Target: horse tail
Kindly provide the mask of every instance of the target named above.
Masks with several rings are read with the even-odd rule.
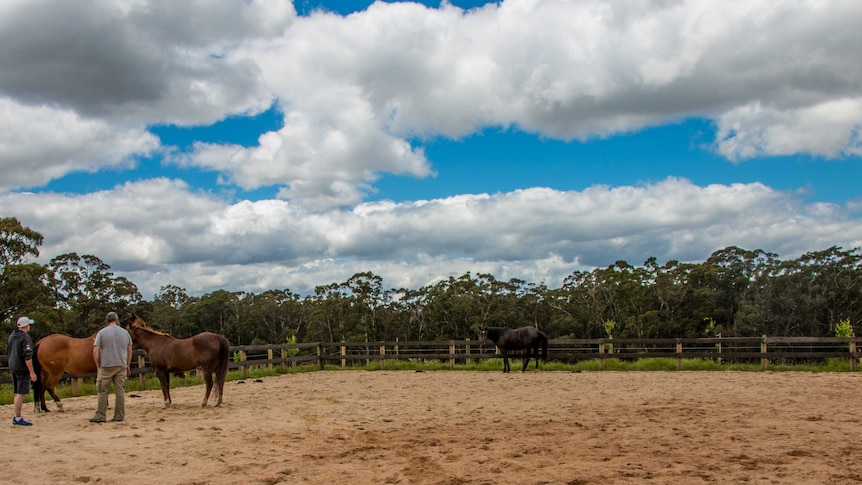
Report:
[[[34,345],[31,360],[36,379],[32,385],[34,402],[34,408],[41,412],[44,403],[44,392],[41,374],[41,365],[38,359],[39,341]]]
[[[229,367],[230,355],[230,345],[227,339],[223,336],[219,340],[219,360],[216,369],[216,380],[219,386],[223,386],[224,382],[225,382]]]
[[[542,353],[542,358],[543,362],[547,363],[548,345],[548,340],[547,336],[543,333],[539,331],[540,341],[541,339]]]

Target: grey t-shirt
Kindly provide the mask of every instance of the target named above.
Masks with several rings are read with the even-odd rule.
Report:
[[[132,340],[130,334],[124,328],[117,326],[107,326],[99,331],[94,342],[94,346],[100,347],[100,367],[109,367],[124,366],[128,365],[127,358],[127,348],[132,345]]]

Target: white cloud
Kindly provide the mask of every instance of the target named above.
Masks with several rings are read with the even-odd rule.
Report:
[[[767,0],[644,2],[510,0],[467,11],[444,3],[438,10],[413,3],[378,3],[348,17],[324,12],[298,18],[291,4],[283,1],[172,2],[167,0],[123,2],[6,1],[0,7],[0,96],[22,109],[6,121],[27,130],[31,122],[23,110],[49,107],[75,119],[105,125],[104,131],[131,136],[151,124],[209,124],[231,114],[258,113],[276,101],[286,120],[282,129],[263,135],[257,148],[200,144],[183,164],[222,173],[222,181],[249,190],[270,186],[279,187],[279,196],[317,209],[355,204],[368,193],[379,176],[386,173],[424,177],[434,173],[416,140],[440,136],[460,138],[489,126],[516,127],[539,135],[567,140],[609,136],[694,116],[714,119],[719,129],[715,147],[731,161],[755,156],[806,153],[832,157],[858,154],[862,65],[861,4],[853,1],[776,3]],[[83,164],[76,145],[68,142],[41,156],[47,169],[38,175],[13,173],[7,186],[26,187],[74,170],[116,165],[139,154],[140,144],[120,143],[109,157],[87,156]],[[77,132],[59,130],[58,138],[73,138]]]
[[[166,0],[115,2],[85,0],[72,3],[56,0],[10,0],[0,4],[0,86],[0,95],[12,97],[25,104],[57,106],[75,111],[84,118],[96,117],[132,123],[212,123],[231,113],[257,112],[269,106],[272,99],[261,83],[259,68],[247,59],[225,57],[238,43],[252,39],[279,36],[296,16],[291,3],[273,0],[239,2],[228,0],[177,2]]]
[[[254,60],[285,114],[285,128],[262,137],[259,148],[201,146],[187,164],[219,170],[244,189],[282,184],[280,196],[317,207],[357,203],[382,172],[427,177],[432,170],[411,141],[431,136],[463,137],[488,126],[514,126],[540,135],[568,140],[604,137],[693,116],[714,118],[719,128],[716,148],[731,161],[749,157],[803,153],[832,157],[859,153],[861,83],[858,76],[862,39],[856,26],[862,19],[862,4],[842,1],[825,6],[807,1],[777,5],[769,1],[616,3],[513,0],[465,11],[447,4],[436,10],[412,3],[375,3],[368,10],[345,17],[323,12],[296,19],[280,39],[248,42],[227,55]]]
[[[849,0],[829,2],[756,0],[645,2],[507,0],[467,12],[445,3],[439,10],[412,3],[379,3],[347,17],[323,12],[300,18],[285,1],[112,1],[6,0],[0,6],[0,208],[46,236],[44,258],[72,251],[96,255],[151,294],[164,284],[177,284],[196,294],[220,288],[255,291],[283,285],[302,292],[370,269],[392,286],[420,286],[452,274],[475,271],[558,284],[570,271],[609,264],[620,258],[638,265],[646,257],[698,260],[727,245],[766,249],[787,257],[833,245],[862,246],[857,202],[805,205],[800,198],[756,183],[700,186],[673,177],[654,184],[566,191],[530,187],[499,194],[462,194],[429,201],[361,203],[382,173],[425,177],[435,173],[421,146],[436,137],[461,138],[489,127],[512,127],[542,136],[566,140],[606,137],[695,116],[715,120],[717,152],[730,160],[803,153],[832,158],[860,156],[862,114],[862,3]],[[274,104],[285,117],[282,128],[262,135],[256,147],[201,142],[170,161],[187,170],[217,171],[229,190],[277,187],[280,200],[228,202],[183,181],[155,178],[83,195],[15,193],[20,187],[37,189],[71,172],[130,169],[137,157],[159,155],[164,149],[146,127],[156,124],[207,125],[234,114],[256,113]]]
[[[862,155],[862,96],[851,99],[837,99],[799,109],[779,109],[772,107],[765,107],[759,102],[734,109],[722,115],[718,121],[717,143],[719,152],[731,160],[737,160],[763,156],[790,155],[800,153],[814,154],[829,158],[856,155]]]
[[[104,122],[98,119],[84,119],[73,111],[45,106],[28,106],[19,104],[8,98],[0,98],[0,161],[4,174],[0,181],[0,190],[8,190],[20,187],[38,187],[72,172],[80,171],[91,172],[106,168],[113,169],[128,168],[134,165],[134,157],[154,154],[161,148],[158,139],[147,131]]]
[[[0,196],[0,205],[44,236],[43,260],[69,252],[95,255],[140,286],[148,296],[167,283],[181,286],[195,294],[221,289],[255,291],[281,287],[308,293],[317,285],[344,281],[356,272],[371,271],[383,277],[386,285],[416,287],[468,271],[492,273],[498,278],[518,278],[557,286],[574,270],[608,265],[621,258],[637,265],[649,258],[703,261],[712,251],[732,245],[775,252],[785,258],[837,244],[850,248],[862,244],[862,229],[845,208],[830,204],[804,205],[790,193],[777,192],[760,184],[709,185],[701,188],[685,180],[671,178],[652,185],[613,188],[597,186],[576,193],[537,188],[492,195],[466,195],[422,202],[361,204],[352,210],[308,211],[284,201],[271,200],[230,204],[175,181],[161,179],[122,185],[112,190],[79,196],[50,194],[9,194]]]

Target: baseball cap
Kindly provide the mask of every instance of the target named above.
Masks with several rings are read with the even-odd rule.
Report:
[[[31,325],[36,322],[35,321],[26,317],[20,317],[17,321],[17,327],[20,328]]]

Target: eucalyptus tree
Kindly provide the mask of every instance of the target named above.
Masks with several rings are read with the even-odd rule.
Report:
[[[93,333],[104,325],[104,317],[109,311],[124,312],[130,307],[141,302],[142,297],[135,284],[124,277],[117,277],[110,270],[110,266],[94,255],[80,255],[74,252],[61,255],[52,259],[46,267],[45,276],[45,283],[51,292],[59,319],[68,334],[74,336],[84,336]]]
[[[735,329],[738,315],[750,286],[758,273],[758,269],[768,264],[775,255],[759,249],[751,251],[734,246],[730,246],[713,252],[707,260],[702,265],[705,271],[701,283],[712,292],[712,301],[714,308],[711,316],[718,323],[729,329]]]
[[[597,296],[601,291],[595,272],[575,271],[564,279],[562,286],[557,290],[552,291],[549,303],[556,311],[562,313],[563,317],[557,317],[556,327],[559,328],[557,335],[572,338],[600,338],[604,336],[603,317],[604,305],[600,303],[602,299]]]
[[[155,296],[153,301],[151,318],[147,320],[151,325],[157,324],[164,330],[171,335],[175,335],[184,309],[192,300],[184,288],[179,287],[175,285],[167,285],[161,287],[159,291]]]
[[[552,320],[554,311],[552,308],[548,297],[549,291],[548,287],[543,283],[536,284],[517,279],[512,279],[508,282],[513,288],[517,299],[516,299],[521,321],[528,325],[534,326],[549,335],[554,336],[558,335],[549,324]]]
[[[439,325],[437,339],[457,339],[472,338],[476,336],[475,330],[482,324],[505,326],[509,321],[508,316],[496,312],[495,297],[501,290],[500,284],[489,274],[480,274],[475,278],[468,272],[457,278],[451,276],[447,279],[425,288],[427,295],[427,306],[430,318]]]
[[[307,311],[304,307],[300,296],[287,289],[283,290],[268,290],[254,297],[254,304],[251,309],[251,321],[255,322],[255,331],[254,338],[262,340],[268,343],[283,343],[292,336],[300,338],[304,329],[307,325],[308,318]]]
[[[356,341],[353,332],[353,327],[348,317],[350,303],[347,291],[342,284],[333,283],[328,285],[320,285],[315,288],[314,295],[308,297],[305,301],[309,311],[308,330],[306,336],[306,341],[323,341],[327,342],[348,341]]]
[[[26,313],[38,319],[44,328],[40,329],[34,328],[34,336],[44,335],[49,328],[50,315],[51,303],[50,294],[44,284],[44,268],[33,260],[39,256],[39,248],[45,240],[41,234],[21,224],[17,218],[11,217],[0,218],[0,322],[12,321],[18,313]]]
[[[825,250],[806,253],[799,258],[800,263],[804,266],[808,287],[809,303],[813,310],[818,327],[811,331],[817,335],[833,335],[835,326],[843,319],[848,318],[853,322],[858,322],[862,315],[862,264],[859,248],[844,250],[840,247],[834,246]]]
[[[385,340],[386,329],[382,327],[381,315],[380,313],[391,300],[391,294],[383,289],[382,278],[369,272],[355,274],[342,285],[347,291],[347,298],[351,301],[350,310],[358,324],[358,330],[364,332],[364,341],[376,341]]]
[[[191,298],[183,306],[181,317],[175,326],[175,338],[187,338],[202,332],[208,331],[225,335],[233,345],[238,345],[236,332],[236,307],[240,293],[235,293],[224,290],[218,290],[196,298]]]
[[[692,321],[700,321],[703,317],[692,313],[692,303],[695,292],[690,280],[692,271],[698,266],[692,263],[681,263],[676,260],[669,260],[661,267],[655,258],[650,258],[643,264],[649,275],[651,293],[657,306],[643,317],[654,330],[651,334],[656,337],[674,337],[692,335]]]

